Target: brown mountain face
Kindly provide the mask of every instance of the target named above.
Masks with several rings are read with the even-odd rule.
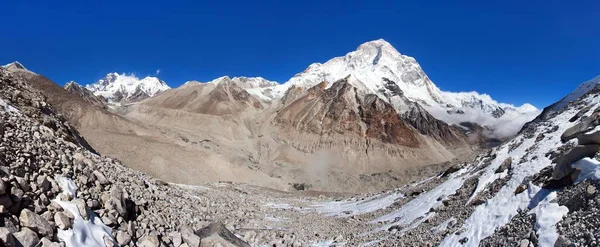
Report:
[[[280,110],[274,121],[281,126],[289,125],[298,130],[321,135],[342,134],[351,134],[357,136],[378,139],[385,143],[396,144],[411,147],[418,147],[419,143],[412,130],[398,115],[392,106],[372,94],[362,95],[357,89],[348,83],[347,78],[336,82],[329,88],[325,89],[326,81],[308,90],[306,94]],[[296,93],[293,88],[288,92]]]
[[[183,86],[179,88],[169,90],[142,102],[141,105],[156,106],[164,108],[184,110],[188,112],[221,116],[239,113],[247,109],[254,110],[258,110],[263,109],[263,105],[254,97],[250,95],[247,91],[240,87],[227,78],[217,84],[205,84],[195,83]]]

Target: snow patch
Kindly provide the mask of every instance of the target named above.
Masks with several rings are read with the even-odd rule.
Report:
[[[349,200],[341,201],[328,202],[312,205],[316,210],[317,212],[325,214],[328,216],[344,217],[348,217],[372,212],[389,207],[391,205],[397,200],[406,196],[399,192],[392,192],[387,194],[377,195],[361,200],[354,198]]]
[[[410,201],[397,210],[373,220],[372,223],[391,222],[375,230],[376,231],[384,231],[393,226],[400,226],[404,228],[413,228],[418,226],[428,217],[433,214],[429,210],[442,204],[442,200],[448,196],[456,193],[456,192],[463,184],[465,179],[461,175],[470,170],[470,167],[466,167],[450,175],[450,177],[443,183],[428,192],[422,193],[416,198]]]
[[[558,205],[557,203],[551,203],[557,196],[555,191],[551,191],[544,189],[542,189],[532,184],[529,185],[532,186],[538,191],[538,195],[544,198],[535,203],[538,204],[528,214],[536,214],[536,232],[538,236],[539,246],[544,247],[553,247],[559,236],[557,232],[556,225],[569,211],[567,207]]]
[[[577,179],[574,183],[577,184],[582,182],[586,180],[599,180],[600,178],[600,162],[594,159],[590,158],[585,158],[583,159],[578,161],[573,164],[572,163],[572,167],[581,171]]]
[[[19,113],[20,111],[16,108],[12,106],[2,99],[0,97],[0,110],[2,110],[6,112]]]
[[[117,244],[110,233],[112,228],[107,227],[95,213],[86,207],[86,209],[89,219],[85,220],[81,215],[77,207],[74,203],[67,201],[62,201],[58,199],[54,199],[53,201],[59,204],[63,209],[68,211],[75,217],[72,228],[64,230],[58,229],[57,237],[61,240],[64,241],[67,247],[105,247],[104,238],[107,238],[114,243]],[[56,180],[61,188],[64,194],[72,196],[75,198],[77,187],[71,180],[61,176],[56,176]]]

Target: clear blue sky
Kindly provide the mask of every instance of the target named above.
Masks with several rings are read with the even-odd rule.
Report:
[[[72,79],[84,84],[93,82],[109,72],[134,72],[139,76],[151,75],[160,69],[159,77],[175,87],[188,80],[207,81],[222,75],[239,76],[259,76],[283,82],[313,62],[322,62],[353,50],[363,42],[379,38],[385,38],[402,53],[415,57],[433,81],[444,90],[461,91],[477,91],[490,94],[497,100],[517,104],[529,102],[541,108],[557,100],[584,81],[600,74],[600,1],[451,1],[331,1],[66,1],[40,1],[3,1],[1,9],[0,62],[20,61],[30,69],[47,76],[60,84]]]

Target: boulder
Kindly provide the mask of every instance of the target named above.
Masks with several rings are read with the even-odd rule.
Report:
[[[506,170],[510,169],[510,168],[512,164],[512,159],[513,158],[509,157],[505,159],[500,166],[496,169],[495,173],[501,173],[505,171]]]
[[[140,239],[139,240],[137,244],[138,247],[159,247],[160,245],[160,241],[155,233],[151,233],[145,236]]]
[[[571,166],[573,163],[586,157],[593,157],[600,148],[600,145],[579,145],[575,147],[569,152],[556,160],[556,164],[553,171],[552,179],[559,180],[571,174],[575,169]]]
[[[0,243],[4,245],[2,246],[7,246],[12,247],[10,246],[15,246],[15,241],[13,235],[8,228],[4,227],[0,227]]]
[[[66,229],[71,228],[72,224],[71,219],[63,212],[57,212],[54,216],[54,221],[59,229],[65,230]]]
[[[112,186],[109,193],[102,196],[103,204],[104,204],[104,208],[108,210],[116,210],[123,218],[127,218],[126,215],[127,215],[126,206],[124,198],[122,189],[116,186]]]
[[[117,243],[122,246],[127,244],[131,241],[131,237],[127,232],[123,231],[118,231],[116,237]]]
[[[584,118],[577,124],[564,131],[562,135],[561,136],[561,141],[566,142],[589,130],[594,128],[600,124],[600,112],[596,111],[589,117],[585,118]]]
[[[199,246],[205,247],[221,245],[224,246],[249,247],[250,245],[238,237],[230,231],[221,223],[215,222],[206,227],[195,232],[201,239],[201,245]]]
[[[96,170],[92,172],[92,173],[98,182],[102,185],[110,184],[109,183],[109,182],[104,175],[100,171]]]
[[[41,246],[46,247],[61,247],[61,244],[59,243],[53,242],[48,239],[44,237],[45,238],[42,238],[40,242]]]
[[[19,215],[19,219],[22,226],[26,227],[43,236],[52,238],[54,232],[54,228],[42,217],[36,214],[28,209],[23,209]]]
[[[177,247],[181,245],[183,241],[182,238],[181,234],[177,232],[173,232],[169,234],[169,236],[171,239],[173,246]]]
[[[201,242],[201,238],[195,234],[193,230],[188,226],[185,225],[180,228],[179,232],[181,235],[182,240],[186,243],[191,247],[199,247]]]
[[[14,233],[14,235],[15,241],[17,246],[30,247],[35,247],[40,241],[36,233],[30,229],[24,227],[18,232]]]
[[[577,136],[578,142],[579,145],[598,144],[600,144],[600,131],[597,131],[593,132],[588,134],[588,133],[581,134]]]

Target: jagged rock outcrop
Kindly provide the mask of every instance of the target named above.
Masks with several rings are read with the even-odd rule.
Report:
[[[90,91],[76,82],[72,81],[65,83],[64,89],[79,96],[80,97],[93,105],[101,107],[105,107],[108,103],[106,99],[104,97],[95,95]]]

